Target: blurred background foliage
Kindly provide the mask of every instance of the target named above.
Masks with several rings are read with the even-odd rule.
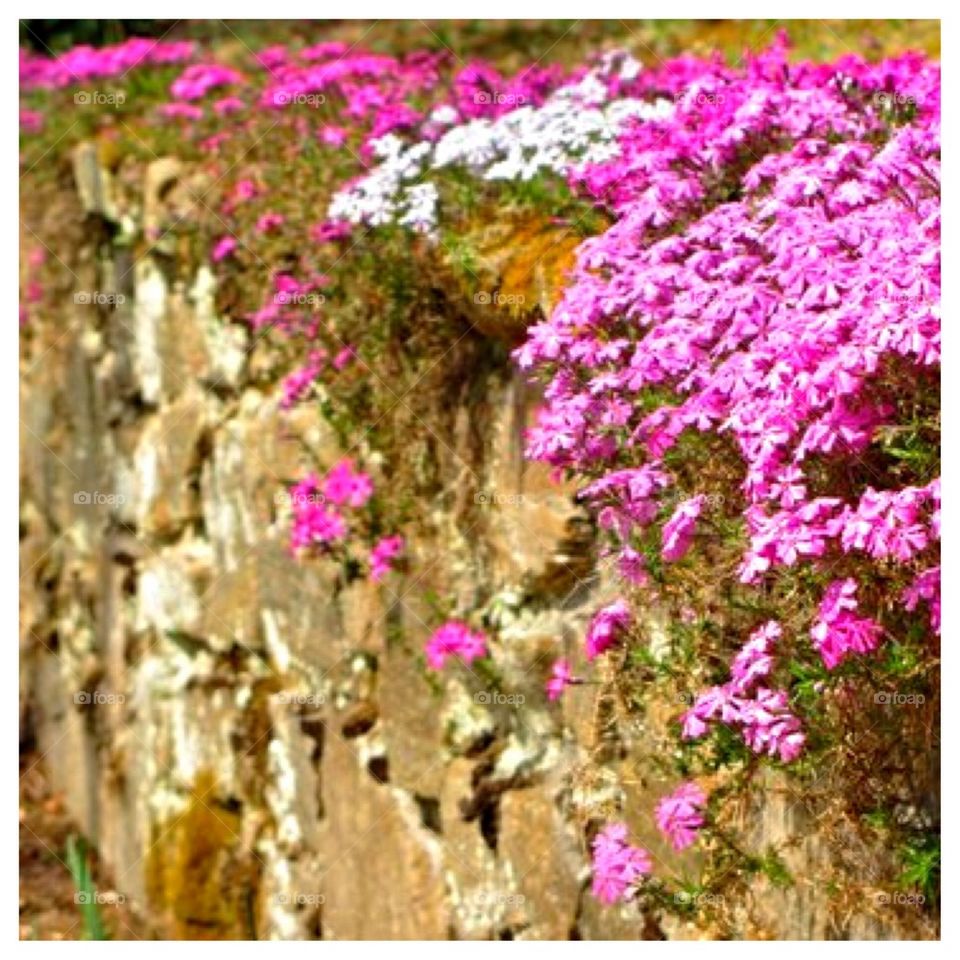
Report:
[[[734,62],[747,49],[759,49],[769,44],[778,29],[787,29],[797,56],[823,60],[854,51],[872,59],[910,47],[940,57],[940,23],[934,20],[731,20],[523,20],[313,20],[186,20],[26,19],[20,21],[20,45],[38,52],[59,52],[76,44],[105,45],[134,36],[192,39],[217,44],[233,41],[254,47],[274,43],[289,43],[322,30],[377,51],[397,53],[398,49],[446,48],[462,59],[480,57],[522,64],[531,46],[548,51],[544,61],[578,60],[586,45],[624,45],[640,56],[668,56],[687,51],[701,54],[719,51]]]

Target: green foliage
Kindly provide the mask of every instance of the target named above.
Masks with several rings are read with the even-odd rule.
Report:
[[[66,849],[66,860],[75,888],[75,900],[78,905],[84,928],[84,940],[106,940],[110,938],[101,918],[99,906],[97,902],[97,893],[87,857],[86,843],[80,838],[72,834],[67,838]]]
[[[903,889],[915,889],[922,893],[928,905],[933,906],[939,903],[940,889],[940,870],[941,856],[939,835],[929,834],[910,839],[899,851],[903,867],[897,883]]]

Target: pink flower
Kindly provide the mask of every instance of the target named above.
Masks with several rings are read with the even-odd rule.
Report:
[[[346,142],[347,136],[347,131],[342,127],[331,125],[325,125],[320,131],[319,136],[320,140],[326,145],[336,147],[342,146]]]
[[[820,654],[825,666],[831,671],[852,654],[867,654],[878,646],[882,632],[881,626],[871,619],[855,616],[853,612],[859,606],[856,598],[857,584],[852,578],[832,582],[820,603],[819,618],[811,629],[810,633],[814,646]]]
[[[697,833],[704,823],[703,810],[706,803],[706,796],[698,785],[692,782],[687,782],[678,787],[672,794],[661,799],[656,806],[656,820],[659,829],[671,842],[675,850],[682,851],[696,841]]]
[[[218,116],[227,116],[242,110],[246,108],[246,103],[238,97],[232,96],[217,100],[213,104],[213,109]]]
[[[231,236],[222,236],[215,245],[211,253],[211,260],[216,263],[221,261],[233,254],[237,247],[237,242],[235,238]]]
[[[373,582],[378,582],[392,569],[391,565],[392,561],[401,554],[404,548],[404,540],[402,536],[394,535],[381,538],[370,551],[370,575]]]
[[[312,352],[306,364],[286,377],[282,383],[283,396],[281,400],[281,408],[289,409],[306,396],[311,387],[320,374],[325,358],[325,351],[317,350]]]
[[[552,674],[546,684],[548,699],[552,701],[559,699],[567,686],[581,682],[573,676],[569,661],[565,658],[559,658],[552,664]]]
[[[369,475],[363,472],[355,471],[352,459],[344,458],[329,471],[324,486],[324,493],[329,500],[337,505],[347,504],[352,507],[357,508],[364,506],[374,491]]]
[[[325,504],[323,495],[319,493],[319,481],[315,474],[310,474],[302,481],[291,488],[290,493],[293,516],[290,540],[291,550],[295,553],[300,550],[332,544],[341,540],[346,536],[347,529],[345,521],[341,514]]]
[[[687,551],[692,541],[696,523],[706,499],[704,495],[698,495],[681,503],[664,526],[662,533],[663,542],[662,557],[668,561],[675,561],[681,558]]]
[[[468,665],[478,658],[487,655],[486,637],[482,633],[473,631],[461,621],[448,621],[436,630],[430,638],[425,648],[427,663],[432,670],[441,670],[450,657],[458,657]]]
[[[356,355],[353,347],[348,346],[343,348],[335,354],[332,362],[335,369],[339,371],[346,367]]]
[[[594,615],[587,632],[585,643],[586,655],[591,661],[615,643],[624,630],[630,625],[632,618],[629,607],[624,600],[620,599],[601,609]]]
[[[759,679],[768,676],[773,666],[772,652],[774,644],[780,638],[782,631],[777,621],[770,621],[752,633],[748,641],[735,657],[731,665],[732,685],[737,692],[745,692]]]
[[[627,843],[628,829],[624,823],[611,823],[602,828],[593,840],[592,847],[593,852],[592,863],[593,869],[592,892],[602,903],[611,904],[628,899],[633,887],[653,869],[648,851]]]
[[[256,232],[263,234],[270,232],[281,226],[285,220],[284,215],[273,212],[267,212],[259,217],[255,225]]]
[[[203,97],[208,91],[217,87],[239,82],[243,79],[238,73],[230,68],[217,64],[195,64],[188,67],[171,85],[170,92],[178,100],[194,100]]]

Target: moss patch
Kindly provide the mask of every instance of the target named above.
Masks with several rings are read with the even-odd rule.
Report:
[[[210,940],[255,938],[252,904],[255,898],[256,874],[242,850],[240,841],[241,815],[216,796],[216,780],[210,771],[200,771],[183,812],[156,827],[147,859],[147,895],[152,905],[164,919],[172,938]]]

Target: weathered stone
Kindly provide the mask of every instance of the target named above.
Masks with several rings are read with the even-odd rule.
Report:
[[[515,939],[550,940],[568,939],[575,926],[580,892],[589,872],[581,841],[569,822],[565,820],[558,805],[557,784],[542,784],[533,787],[504,793],[500,806],[499,853],[506,862],[522,906],[522,922],[515,934]]]
[[[446,939],[449,925],[443,876],[443,857],[439,839],[421,825],[417,805],[407,793],[376,780],[362,764],[356,741],[346,741],[328,730],[321,767],[325,817],[321,830],[324,938],[336,940],[379,939]]]
[[[119,216],[114,195],[111,174],[101,164],[96,142],[84,141],[74,148],[72,155],[73,174],[81,204],[87,213],[100,215],[111,221],[119,221]]]
[[[209,427],[211,416],[211,401],[195,388],[191,388],[173,404],[150,420],[145,427],[134,454],[133,465],[136,478],[135,513],[140,530],[149,536],[169,538],[200,515],[198,480],[200,465],[200,440]]]

